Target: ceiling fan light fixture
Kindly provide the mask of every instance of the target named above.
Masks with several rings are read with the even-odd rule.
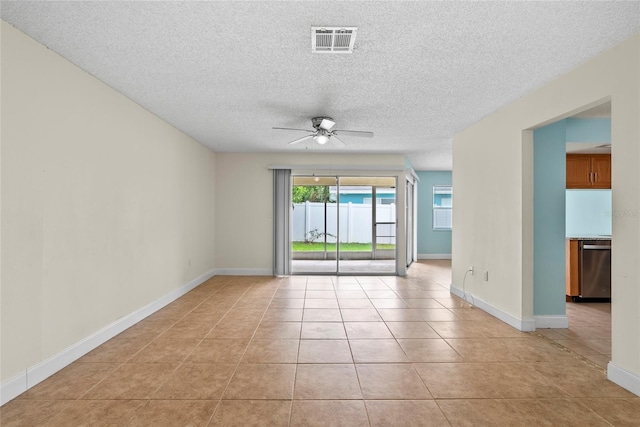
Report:
[[[335,122],[330,118],[322,118],[321,123],[320,121],[319,127],[327,131],[329,131],[335,126]]]
[[[371,138],[374,136],[373,132],[367,131],[339,130],[335,130],[333,129],[336,124],[332,117],[321,116],[311,117],[312,126],[314,130],[309,130],[297,128],[273,127],[273,129],[280,130],[302,131],[307,133],[307,135],[289,142],[289,145],[298,144],[298,143],[312,139],[320,145],[324,145],[330,141],[338,145],[344,146],[346,145],[341,139],[342,135]]]
[[[319,134],[314,137],[314,138],[318,144],[322,145],[326,144],[329,140],[329,136],[328,136],[324,134]]]

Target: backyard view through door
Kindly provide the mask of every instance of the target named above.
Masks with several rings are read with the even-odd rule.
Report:
[[[385,273],[394,274],[396,270],[396,177],[331,177],[295,176],[292,185],[292,238],[291,265],[293,274],[378,274]]]

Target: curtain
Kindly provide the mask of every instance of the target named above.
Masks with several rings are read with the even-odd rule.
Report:
[[[290,223],[291,197],[291,170],[287,169],[273,169],[274,183],[274,207],[274,255],[273,274],[277,276],[280,275],[289,275],[291,271]]]

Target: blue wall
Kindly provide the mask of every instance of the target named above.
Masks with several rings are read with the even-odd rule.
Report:
[[[587,119],[567,118],[534,131],[534,315],[566,315],[565,292],[565,270],[566,202],[567,193],[566,186],[566,142],[610,142],[611,119]],[[597,190],[581,190],[589,192]],[[568,220],[573,221],[572,217]]]
[[[611,120],[608,118],[584,119],[574,118],[568,118],[566,121],[566,142],[595,142],[610,143],[611,139]]]
[[[417,173],[419,180],[417,187],[417,251],[419,257],[426,255],[443,255],[450,256],[451,252],[451,231],[447,230],[433,230],[433,185],[451,185],[452,181],[452,173],[449,171],[423,171]]]
[[[565,207],[566,167],[566,120],[562,120],[534,131],[534,315],[564,315],[566,310],[565,297]]]

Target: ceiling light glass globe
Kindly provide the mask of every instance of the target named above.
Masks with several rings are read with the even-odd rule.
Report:
[[[319,135],[315,137],[315,138],[318,143],[318,144],[322,145],[326,144],[329,140],[329,137],[325,135]]]

